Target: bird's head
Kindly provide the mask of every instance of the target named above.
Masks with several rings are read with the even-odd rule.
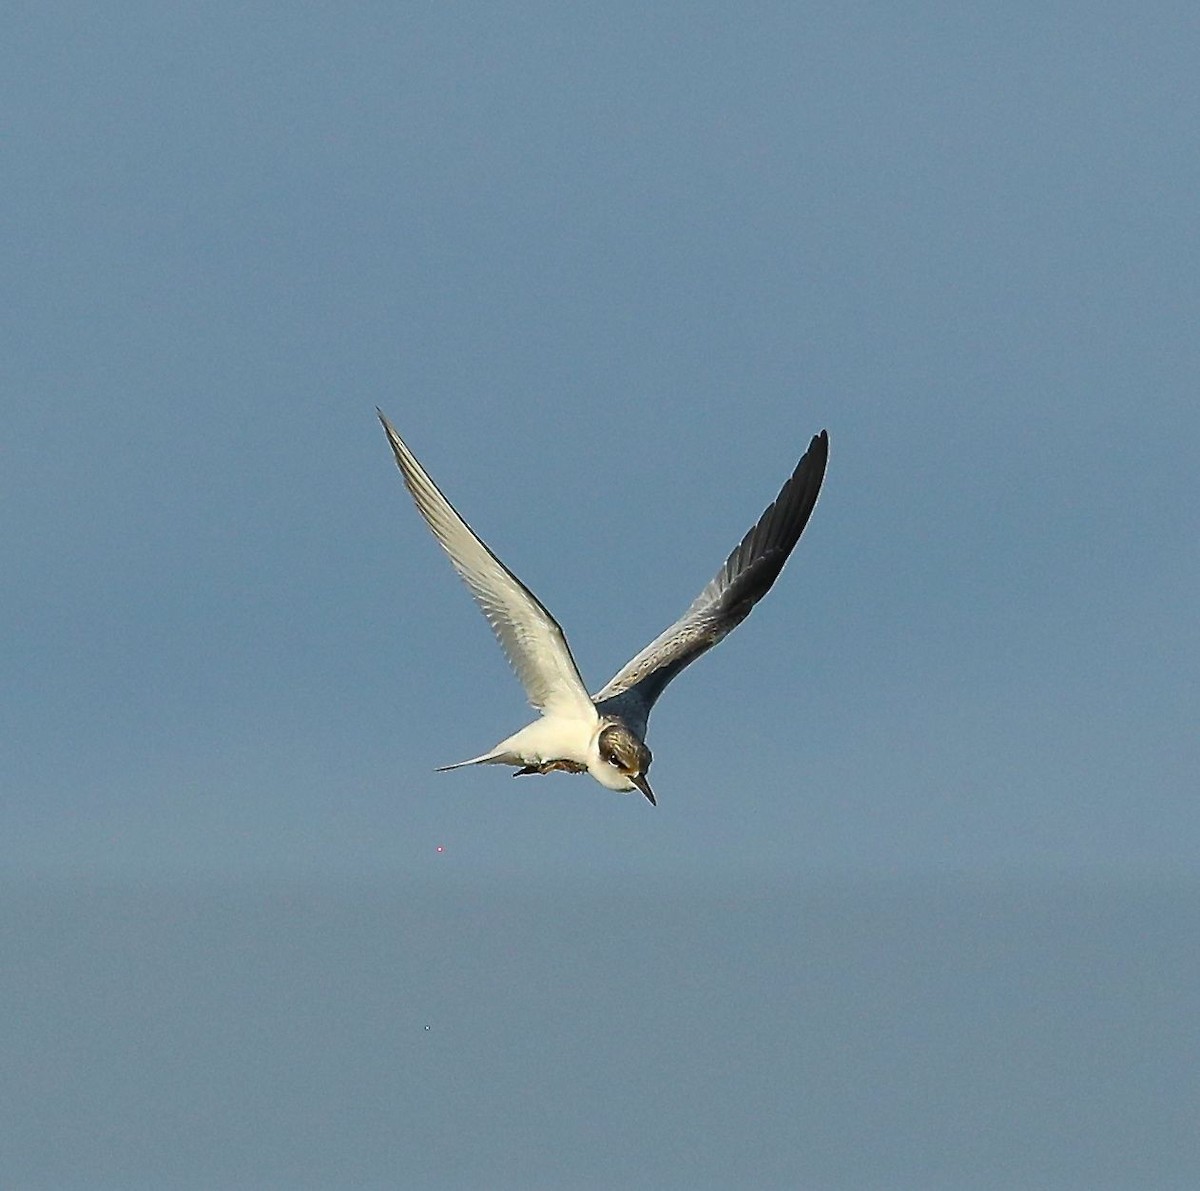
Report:
[[[656,800],[647,780],[646,773],[652,761],[651,751],[626,724],[617,721],[607,723],[598,734],[599,768],[593,775],[611,789],[625,792],[636,788],[655,806]]]

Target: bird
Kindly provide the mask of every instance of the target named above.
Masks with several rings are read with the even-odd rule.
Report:
[[[776,497],[684,613],[620,669],[595,695],[589,695],[560,624],[526,585],[498,557],[452,506],[380,409],[376,410],[407,488],[421,514],[480,607],[539,717],[480,756],[437,768],[439,772],[488,763],[515,766],[514,777],[556,772],[589,773],[603,788],[620,793],[640,792],[653,806],[658,802],[646,776],[653,757],[645,742],[650,712],[669,681],[741,623],[774,583],[807,524],[822,484],[828,459],[828,433],[817,433]]]

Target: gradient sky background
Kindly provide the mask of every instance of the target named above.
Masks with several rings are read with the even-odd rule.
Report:
[[[366,1086],[383,1114],[405,1063],[364,1079],[379,1038],[355,1035],[316,1071],[309,1036],[268,1035],[261,1086],[238,1072],[247,1044],[204,1034],[127,1066],[146,1009],[106,984],[95,932],[71,933],[102,889],[122,907],[116,948],[161,975],[163,1037],[176,1037],[183,971],[214,972],[213,1006],[278,1001],[293,1022],[347,1007],[323,982],[351,949],[369,967],[401,887],[430,914],[411,954],[389,934],[371,1010],[390,1023],[404,1001],[422,1033],[440,996],[396,997],[390,979],[445,940],[466,983],[494,988],[511,962],[540,990],[589,972],[595,1000],[567,1000],[535,1060],[563,1081],[548,1091],[520,1061],[529,1002],[518,995],[485,1033],[506,1057],[459,1166],[439,1168],[451,1091],[396,1168],[387,1128],[356,1135],[357,1185],[581,1185],[797,1185],[1005,1185],[1006,1154],[1039,1186],[1195,1185],[1194,1149],[1169,1123],[1197,1106],[1181,1056],[1195,1053],[1196,980],[1166,981],[1161,1018],[1138,1016],[1147,964],[1193,955],[1200,818],[1200,484],[1200,19],[1191,5],[866,6],[252,5],[23,5],[2,39],[5,423],[0,468],[3,637],[0,840],[9,885],[17,1025],[33,1071],[70,1020],[100,1047],[93,1122],[46,1072],[44,1101],[23,1092],[10,1182],[64,1187],[95,1165],[116,1121],[178,1098],[179,1116],[151,1122],[112,1185],[301,1185],[285,1158],[323,1110],[282,1097],[279,1086]],[[593,689],[682,610],[773,496],[815,430],[831,432],[827,485],[793,561],[752,619],[671,687],[650,725],[658,809],[565,775],[513,783],[501,769],[434,775],[526,722],[524,698],[480,616],[411,505],[373,414],[381,406],[461,511],[560,619]],[[1103,1074],[1116,1095],[1058,1145],[1031,1143],[1049,1112],[1012,1071],[980,1070],[974,996],[997,980],[1014,1005],[992,1047],[1030,1037],[1027,990],[1041,987],[1083,1055],[1107,1027],[1076,1012],[1097,968],[1062,906],[1092,905],[1082,887],[1117,907],[1095,923],[1134,1066],[1155,1055],[1159,1084],[1138,1083],[1117,1046]],[[838,1099],[780,1039],[792,977],[772,930],[818,902],[831,938],[850,938],[865,913],[890,960],[834,959],[802,1016],[827,1026],[824,1075],[898,1092],[907,1108],[873,1118],[849,1089]],[[949,999],[927,1097],[901,1090],[912,1036],[882,989],[911,986],[921,948],[956,972],[1011,931],[1026,982],[991,973]],[[685,1038],[709,1037],[756,995],[779,1029],[711,1059],[784,1111],[799,1080],[815,1117],[753,1147],[759,1168],[716,1128],[739,1090],[715,1080]],[[630,1093],[624,1050],[601,1042],[599,1068],[571,1050],[635,981],[629,1016],[726,968],[734,973],[670,1043],[638,1018],[664,1084]],[[513,927],[512,948],[472,953],[483,888],[495,921],[532,923],[562,899],[593,897],[614,954],[572,954],[569,910],[544,936]],[[585,1067],[595,1102],[571,1124],[537,1111],[512,1122],[489,1107],[536,1083],[535,1109],[571,1101]],[[600,1106],[621,1103],[643,1149],[582,1142]],[[1066,1044],[1046,1106],[1104,1083]],[[313,1185],[346,1185],[345,1131],[304,1167]],[[199,1128],[187,1095],[208,1088],[213,1168],[178,1145]],[[540,1128],[566,1166],[503,1166]],[[1137,1150],[1154,1122],[1160,1166],[1123,1176],[1113,1154]],[[293,938],[312,980],[261,958],[263,939]],[[879,997],[855,1024],[838,1016],[867,964]],[[673,1092],[708,1082],[686,1128],[658,1114]],[[642,936],[629,906],[686,888]],[[434,1065],[471,1081],[480,1052],[464,1042]],[[928,1113],[975,1149],[929,1140],[904,1113]],[[292,895],[247,893],[268,880],[325,909],[296,926]],[[992,1138],[987,1107],[1020,1102],[1026,1115]],[[318,890],[372,888],[339,919]],[[915,908],[899,937],[886,926],[895,889]],[[206,888],[172,919],[157,891]],[[847,1062],[836,1024],[876,1045]],[[675,953],[657,984],[632,958]],[[61,1050],[55,1071],[78,1087],[77,1055]],[[256,1115],[276,1104],[277,1154]],[[765,1078],[754,1054],[797,1058]],[[42,1126],[72,1120],[76,1151]],[[266,964],[256,985],[239,959],[251,950]],[[1030,910],[1023,881],[1051,891]],[[980,905],[944,931],[944,911]],[[77,1005],[42,993],[82,988]]]

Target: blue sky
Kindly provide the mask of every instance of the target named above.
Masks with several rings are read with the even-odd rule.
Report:
[[[766,6],[738,18],[718,6],[588,13],[535,5],[280,10],[218,7],[29,10],[7,42],[7,444],[3,472],[6,652],[3,834],[21,871],[412,867],[439,841],[465,870],[549,865],[766,866],[790,872],[1027,865],[1189,868],[1197,846],[1197,338],[1195,20],[1181,8],[1126,22],[1119,7],[890,10]],[[497,770],[434,777],[432,767],[484,748],[525,721],[522,692],[409,505],[373,417],[382,405],[465,514],[562,620],[587,678],[596,685],[681,611],[777,489],[815,429],[832,435],[828,483],[809,531],[779,585],[747,626],[674,686],[652,723],[659,813],[561,777],[514,786]]]
[[[0,447],[0,654],[0,838],[6,879],[27,889],[178,889],[185,880],[245,892],[255,881],[376,882],[423,898],[481,888],[646,890],[685,881],[730,936],[699,943],[645,993],[670,998],[713,959],[736,968],[738,931],[757,941],[746,987],[776,997],[770,920],[733,913],[722,889],[798,888],[853,887],[877,910],[887,881],[1164,883],[1194,880],[1197,849],[1200,370],[1200,21],[1188,5],[856,5],[214,5],[26,6],[8,19],[1,58],[5,425]],[[815,431],[828,427],[832,452],[823,495],[791,564],[746,625],[673,684],[650,723],[658,809],[564,775],[514,782],[500,769],[434,774],[523,725],[529,710],[485,624],[410,504],[373,412],[385,411],[459,509],[558,617],[593,688],[682,611],[778,489]],[[57,964],[37,923],[73,921],[67,894],[48,919],[22,909],[18,933],[55,986],[108,987],[86,939]],[[168,952],[130,926],[126,946],[155,972],[215,962],[236,1012],[238,946]],[[1077,1136],[1112,1136],[1158,1110],[1156,1095],[1113,1059],[1118,1097]],[[945,1059],[928,1103],[1002,1105],[1029,1091],[1012,1071],[983,1088]],[[913,951],[961,971],[1008,928],[939,945],[938,914],[921,901]],[[946,1185],[988,1185],[989,1154],[1028,1150],[1032,1119],[945,1169]],[[1022,961],[1066,1021],[1093,968],[1085,950],[1062,988],[1044,966],[1053,946]],[[829,967],[815,1015],[837,1033],[864,968],[856,961]],[[1098,929],[1112,973],[1140,952],[1137,898]],[[455,902],[438,926],[481,989],[499,969],[469,951],[471,912]],[[876,1168],[935,1187],[932,1169],[896,1156],[906,1121],[895,1117]],[[905,1064],[885,998],[866,1008],[885,1063]],[[732,984],[692,1016],[708,1037],[738,1001]],[[870,1183],[829,1141],[824,1186]],[[316,1078],[297,1039],[277,1040],[266,1061]],[[518,940],[532,982],[572,959]],[[1150,1049],[1165,1056],[1191,1009],[1174,1000]],[[600,993],[558,1018],[563,1040],[595,1020]],[[515,1056],[524,1036],[515,1000],[494,1035]],[[358,916],[346,943],[373,955],[379,919]],[[915,978],[895,956],[870,969],[883,987]],[[667,1155],[647,1133],[648,1185],[662,1185]],[[593,1094],[621,1097],[619,1047]],[[963,1023],[983,991],[970,985],[948,1001]],[[624,907],[605,904],[606,930],[636,933]],[[81,1010],[46,1003],[45,1038]],[[199,1034],[181,1086],[193,1086],[208,1042]],[[284,958],[253,996],[289,987]],[[329,1004],[315,974],[296,1011]],[[760,1175],[799,1169],[778,1145]],[[661,1069],[691,1079],[683,1041]],[[444,1060],[467,1079],[473,1057],[466,1044]],[[463,1183],[492,1168],[483,1142]],[[715,1128],[726,1088],[696,1118]],[[1051,1186],[1063,1155],[1027,1176]],[[1185,898],[1168,919],[1195,935]],[[297,1108],[278,1145],[306,1132]],[[565,1040],[538,1053],[569,1063]],[[193,920],[225,921],[209,901]]]

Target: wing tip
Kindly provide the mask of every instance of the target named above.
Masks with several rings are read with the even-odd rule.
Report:
[[[827,459],[829,448],[829,435],[827,429],[823,429],[813,436],[805,455],[815,453]]]

